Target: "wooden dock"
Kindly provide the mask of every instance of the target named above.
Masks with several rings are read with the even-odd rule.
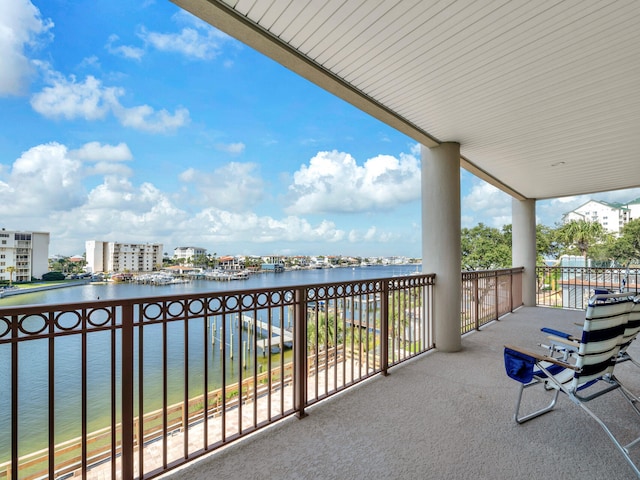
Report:
[[[256,346],[264,351],[270,347],[278,347],[286,342],[293,342],[294,338],[293,333],[279,327],[271,325],[271,338],[268,338],[269,332],[269,324],[260,320],[256,320],[252,317],[247,315],[242,315],[243,326],[247,328],[253,328],[254,324],[255,323],[260,332],[261,335],[267,337],[256,341]]]

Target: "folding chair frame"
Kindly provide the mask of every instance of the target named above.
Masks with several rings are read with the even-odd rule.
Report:
[[[562,338],[562,342],[567,342],[576,348],[557,346],[548,347],[548,354],[545,355],[509,345],[505,345],[505,366],[510,377],[520,382],[514,419],[518,424],[522,424],[554,410],[561,392],[598,423],[623,456],[639,479],[640,470],[629,455],[629,450],[640,443],[640,436],[624,446],[616,437],[606,423],[588,407],[587,403],[612,391],[619,390],[624,398],[636,414],[640,417],[639,398],[622,385],[613,373],[615,365],[621,361],[617,357],[624,340],[624,333],[629,317],[628,312],[637,307],[637,302],[614,295],[607,295],[605,299],[593,297],[590,306],[592,316],[588,313],[589,328],[583,327],[583,342]],[[522,403],[524,390],[540,384],[547,390],[555,390],[549,404],[530,413],[521,414]],[[600,322],[600,327],[594,328],[594,322]],[[599,314],[604,312],[603,316],[595,315],[596,308]],[[607,304],[595,304],[600,300]],[[604,384],[600,389],[594,386]],[[577,358],[576,363],[569,363]]]

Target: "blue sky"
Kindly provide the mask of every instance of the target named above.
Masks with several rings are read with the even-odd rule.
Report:
[[[179,246],[198,246],[219,254],[272,254],[392,256],[421,256],[420,155],[416,142],[352,107],[166,1],[0,0],[0,113],[0,228],[51,232],[50,254],[83,254],[85,240],[163,243],[165,252]],[[480,222],[497,227],[511,223],[511,197],[462,171],[462,225],[469,228]],[[564,213],[584,203],[589,196],[537,202],[538,222],[554,226]],[[625,202],[640,196],[638,190],[594,195],[596,199]]]

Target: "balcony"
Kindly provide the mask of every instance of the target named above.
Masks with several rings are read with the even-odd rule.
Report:
[[[211,455],[162,477],[171,480],[185,478],[197,480],[211,478],[350,479],[536,479],[540,478],[623,479],[635,478],[632,471],[597,424],[564,397],[554,412],[523,425],[517,425],[512,419],[519,384],[505,376],[501,349],[506,342],[534,347],[543,338],[538,327],[552,325],[556,328],[564,328],[584,319],[584,312],[540,307],[525,307],[463,338],[463,352],[451,354],[434,351],[391,369],[387,377],[377,376],[359,386],[309,408],[304,420],[289,419],[230,448]],[[620,426],[637,416],[618,414],[618,406],[624,412],[625,404],[614,394],[592,406],[599,413],[603,413]],[[640,391],[640,380],[634,366],[622,364],[618,373],[635,392]],[[633,351],[640,354],[636,344]]]
[[[153,478],[161,475],[192,478],[231,475],[246,479],[259,473],[278,478],[471,478],[524,478],[549,474],[628,478],[630,471],[596,425],[570,404],[561,404],[558,411],[522,427],[511,420],[518,385],[503,374],[502,345],[508,342],[532,347],[541,339],[540,326],[568,329],[583,318],[583,311],[554,308],[523,308],[504,316],[522,303],[519,293],[522,268],[487,272],[465,272],[462,276],[463,301],[460,328],[464,350],[460,354],[433,351],[432,330],[434,275],[421,275],[352,282],[126,300],[0,309],[0,400],[0,428],[7,432],[0,440],[0,478]],[[634,371],[621,370],[634,386]],[[71,418],[71,426],[62,425],[61,417]],[[586,448],[589,458],[580,458]]]

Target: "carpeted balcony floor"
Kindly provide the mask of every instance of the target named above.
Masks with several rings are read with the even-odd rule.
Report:
[[[512,418],[519,384],[505,376],[503,362],[503,345],[509,343],[534,349],[546,339],[539,329],[543,326],[572,331],[581,330],[574,323],[584,319],[584,312],[545,308],[522,308],[511,315],[463,338],[463,351],[456,353],[433,352],[393,368],[388,377],[379,376],[308,409],[305,419],[291,418],[161,477],[167,479],[386,479],[536,479],[544,478],[617,479],[633,478],[633,472],[597,423],[562,395],[555,411],[522,425],[517,425]],[[623,430],[633,427],[640,434],[640,419],[627,406],[617,391],[590,402],[593,408]],[[630,364],[616,366],[616,375],[636,392],[640,392],[640,369]],[[640,358],[639,344],[631,347],[630,352]],[[635,452],[640,461],[640,445]]]

